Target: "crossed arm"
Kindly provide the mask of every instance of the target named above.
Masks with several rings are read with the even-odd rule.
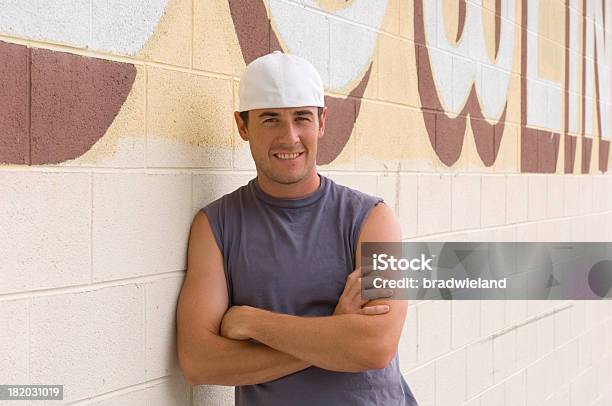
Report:
[[[311,366],[337,371],[352,372],[385,367],[395,354],[406,313],[407,302],[385,299],[372,300],[366,303],[359,296],[359,271],[351,273],[334,315],[323,317],[301,317],[275,313],[248,306],[235,306],[228,309],[227,292],[222,258],[205,215],[200,212],[194,220],[190,236],[188,255],[188,270],[181,292],[177,309],[177,335],[180,366],[189,384],[213,384],[233,386],[256,384],[271,381]],[[373,209],[363,225],[359,241],[400,241],[400,230],[394,215],[386,205],[380,204]],[[356,258],[359,269],[361,255],[358,247]]]

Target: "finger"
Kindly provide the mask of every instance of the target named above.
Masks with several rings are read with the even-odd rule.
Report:
[[[371,300],[383,298],[387,298],[392,297],[394,293],[392,289],[378,289],[375,288],[371,289],[362,290],[361,295],[362,299]]]
[[[368,275],[369,273],[373,271],[373,266],[371,265],[365,264],[364,266],[363,264],[357,269],[361,269],[361,272],[362,276]]]
[[[356,269],[348,275],[347,280],[347,282],[358,278],[361,277],[361,270],[358,268]]]
[[[347,297],[354,297],[358,295],[361,289],[361,283],[360,278],[356,278],[358,279],[349,279],[346,284],[345,286],[345,290]]]
[[[344,305],[350,308],[356,308],[361,307],[361,292],[359,288],[359,285],[355,284],[351,284],[345,288],[345,290],[341,296],[340,301],[344,302]]]
[[[346,280],[344,288],[342,294],[342,296],[347,297],[351,297],[355,296],[356,293],[358,293],[360,283],[357,279],[358,275],[355,271],[348,275],[348,276]]]
[[[361,279],[361,285],[363,289],[370,289],[374,288],[374,280],[378,277],[374,275],[370,275],[372,276],[363,276]]]
[[[375,315],[387,313],[390,309],[390,306],[386,305],[374,305],[376,306],[371,306],[365,307],[361,309],[361,314],[368,315]]]
[[[359,298],[360,304],[363,307],[367,303],[373,300],[391,298],[393,295],[393,291],[389,289],[371,289],[365,290],[360,292]]]

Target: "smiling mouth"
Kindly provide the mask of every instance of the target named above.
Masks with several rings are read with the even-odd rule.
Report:
[[[275,157],[281,160],[292,160],[297,158],[303,154],[305,152],[300,152],[298,153],[277,153],[273,154]]]

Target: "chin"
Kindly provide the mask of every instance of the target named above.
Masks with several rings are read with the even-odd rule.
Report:
[[[275,181],[279,183],[289,185],[297,183],[304,179],[304,176],[294,176],[292,177],[278,177],[274,178]]]
[[[278,183],[288,185],[297,183],[301,181],[306,177],[306,173],[278,173],[273,176],[267,176],[272,180]]]

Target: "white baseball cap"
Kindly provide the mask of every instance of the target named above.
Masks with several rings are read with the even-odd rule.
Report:
[[[299,56],[283,53],[279,50],[257,58],[248,65],[240,80],[238,92],[239,96],[239,112],[265,108],[280,108],[310,106],[324,107],[324,90],[321,77],[312,64]]]

